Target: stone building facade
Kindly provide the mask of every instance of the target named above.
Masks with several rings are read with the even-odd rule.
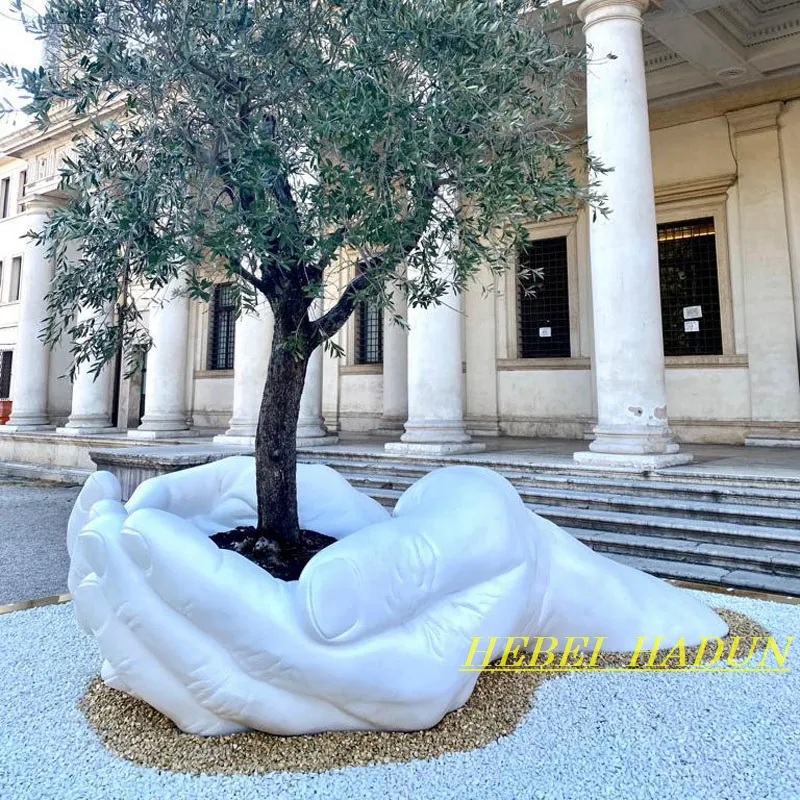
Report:
[[[324,442],[338,432],[379,432],[391,439],[389,450],[431,453],[469,451],[497,435],[587,439],[587,449],[575,457],[585,463],[656,466],[681,462],[680,442],[800,444],[800,3],[783,0],[666,0],[657,8],[642,0],[565,0],[565,14],[577,10],[593,55],[586,82],[585,124],[593,152],[614,170],[602,179],[611,215],[554,219],[530,227],[532,242],[500,280],[487,272],[465,293],[434,309],[408,309],[408,332],[386,321],[374,308],[362,307],[339,336],[343,359],[316,352],[309,370],[298,435],[307,443]],[[91,435],[118,428],[140,439],[220,434],[221,441],[242,442],[252,438],[267,350],[252,347],[269,336],[269,310],[235,321],[222,284],[209,305],[174,296],[150,309],[148,324],[155,343],[143,375],[126,381],[110,366],[99,382],[80,375],[73,386],[63,376],[69,363],[66,347],[49,352],[37,338],[52,264],[22,234],[40,223],[58,198],[56,166],[69,141],[69,128],[56,123],[47,134],[21,128],[0,141],[0,396],[13,399],[12,417],[0,430],[7,435],[56,429],[64,435]],[[517,276],[518,263],[543,270],[531,296]]]

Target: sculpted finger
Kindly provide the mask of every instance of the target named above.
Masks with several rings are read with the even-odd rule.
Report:
[[[130,662],[131,654],[144,649],[161,668],[161,674],[170,674],[194,701],[212,715],[249,727],[252,718],[251,710],[254,705],[266,716],[270,706],[269,687],[260,685],[247,676],[234,662],[224,648],[163,602],[145,580],[140,570],[122,549],[120,539],[108,529],[96,531],[86,529],[81,535],[89,562],[95,574],[91,580],[100,587],[109,614],[101,614],[93,609],[102,608],[97,604],[81,603],[81,608],[98,614],[98,618],[87,619],[85,610],[80,612],[83,624],[89,626],[100,642],[103,654],[134,692],[151,702],[148,694],[157,691],[147,676],[141,677],[141,663],[136,660]],[[132,636],[123,640],[121,636],[110,638],[105,635],[105,623],[114,619],[116,631],[126,630]],[[176,582],[182,579],[179,561],[173,577]],[[166,711],[179,726],[183,727],[183,718],[176,718]],[[278,729],[285,722],[277,711]],[[148,511],[137,514],[167,513]],[[139,684],[133,679],[139,674]]]
[[[296,649],[298,636],[291,596],[293,585],[277,579],[248,560],[231,551],[221,550],[210,540],[202,536],[186,521],[161,511],[143,510],[135,513],[126,520],[121,537],[121,546],[152,590],[175,612],[221,644],[245,670],[257,676],[276,675],[290,668],[289,663]]]
[[[528,512],[510,483],[489,470],[471,467],[452,467],[431,472],[400,497],[391,521],[366,528],[325,549],[310,561],[300,578],[298,590],[299,612],[310,633],[322,641],[347,642],[404,622],[440,599],[495,577],[531,560]]]
[[[253,508],[255,496],[254,458],[246,456],[233,456],[196,467],[166,474],[144,481],[134,492],[125,505],[129,513],[144,509],[160,509],[186,518],[198,515],[205,516],[211,514],[216,506],[228,495],[240,495]]]
[[[90,519],[90,513],[94,505],[103,500],[109,500],[119,502],[121,498],[121,486],[116,476],[109,472],[103,471],[98,471],[89,476],[83,486],[74,505],[69,518],[67,528],[67,546],[69,554],[72,555],[75,540],[82,529]]]
[[[92,576],[75,588],[74,597],[76,612],[83,626],[94,634],[105,658],[102,675],[106,683],[142,699],[170,718],[184,731],[204,735],[220,735],[243,730],[241,725],[221,718],[202,707],[189,692],[141,643],[113,612],[105,597],[101,581]]]
[[[168,535],[172,532],[161,529],[147,540],[148,552],[143,554],[138,532],[128,529],[124,534],[125,548],[106,560],[107,570],[101,579],[104,594],[113,615],[168,673],[172,674],[198,704],[212,714],[248,727],[255,727],[280,735],[292,735],[314,727],[318,729],[359,727],[363,724],[354,716],[319,698],[319,690],[304,692],[300,673],[269,650],[270,641],[262,639],[263,655],[250,648],[245,654],[229,642],[219,642],[195,624],[198,615],[188,594],[184,596],[186,617],[161,599],[149,582],[157,573],[155,557],[149,564],[144,559],[160,533]],[[204,574],[202,568],[184,573],[183,568],[201,551],[193,550],[172,564],[171,579],[164,575],[154,581],[163,588],[168,582],[177,585]],[[241,612],[234,594],[223,603],[216,619],[218,624],[238,628]],[[270,674],[257,679],[242,668],[241,659],[255,663]],[[90,559],[93,564],[103,561],[102,551],[102,546],[92,545]],[[141,524],[145,516],[166,513],[147,511],[132,515],[133,524]],[[263,628],[250,631],[257,640],[265,634]],[[195,533],[199,544],[214,545]],[[303,653],[293,653],[302,664]],[[282,678],[289,688],[277,685]],[[127,673],[122,673],[124,681],[129,682]],[[208,589],[210,584],[203,582],[202,588]],[[130,683],[137,693],[141,689]],[[194,597],[199,599],[201,588]]]
[[[100,527],[108,531],[119,531],[126,516],[124,506],[117,500],[105,499],[94,503],[89,513],[89,521],[83,527]],[[87,537],[81,537],[80,532],[76,537],[72,549],[67,583],[70,593],[74,594],[76,588],[92,571],[92,567],[87,557],[86,549]],[[107,517],[107,519],[100,521],[102,517]]]
[[[325,534],[338,539],[351,534],[366,527],[390,519],[390,514],[377,501],[356,489],[340,474],[328,466],[319,464],[297,464],[298,515],[301,528]]]

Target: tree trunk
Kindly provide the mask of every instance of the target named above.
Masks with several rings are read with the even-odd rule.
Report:
[[[271,354],[266,383],[260,406],[255,446],[256,472],[256,488],[258,507],[258,528],[261,533],[285,547],[296,546],[300,540],[297,501],[296,467],[297,463],[296,436],[300,405],[309,355],[302,357],[286,351],[286,329],[276,315]]]

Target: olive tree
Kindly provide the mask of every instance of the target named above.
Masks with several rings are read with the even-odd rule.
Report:
[[[360,302],[377,303],[400,325],[391,297],[402,291],[412,306],[436,305],[449,290],[462,291],[483,263],[496,272],[506,268],[528,222],[573,211],[592,196],[591,163],[570,135],[574,85],[583,68],[583,54],[543,1],[515,0],[51,0],[45,14],[25,17],[27,28],[50,44],[50,58],[36,71],[2,67],[2,75],[29,97],[25,110],[42,129],[67,118],[77,132],[60,174],[66,201],[36,236],[56,260],[45,335],[50,342],[69,336],[76,364],[89,362],[96,371],[123,346],[128,354],[148,340],[134,292],[121,292],[122,286],[154,290],[180,282],[191,297],[208,300],[215,270],[234,283],[240,312],[251,310],[263,294],[274,313],[274,330],[255,446],[259,532],[285,546],[298,542],[295,434],[307,363],[315,347],[336,347],[333,338]],[[327,292],[324,314],[312,314],[312,305]],[[103,311],[116,303],[114,317]]]

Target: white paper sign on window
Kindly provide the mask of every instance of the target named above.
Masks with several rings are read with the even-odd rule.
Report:
[[[684,322],[684,328],[686,332],[699,332],[699,320],[689,320]]]
[[[551,327],[539,327],[539,334],[540,338],[548,338],[552,336]]]
[[[702,306],[698,305],[683,307],[683,316],[685,320],[693,320],[702,318]]]

